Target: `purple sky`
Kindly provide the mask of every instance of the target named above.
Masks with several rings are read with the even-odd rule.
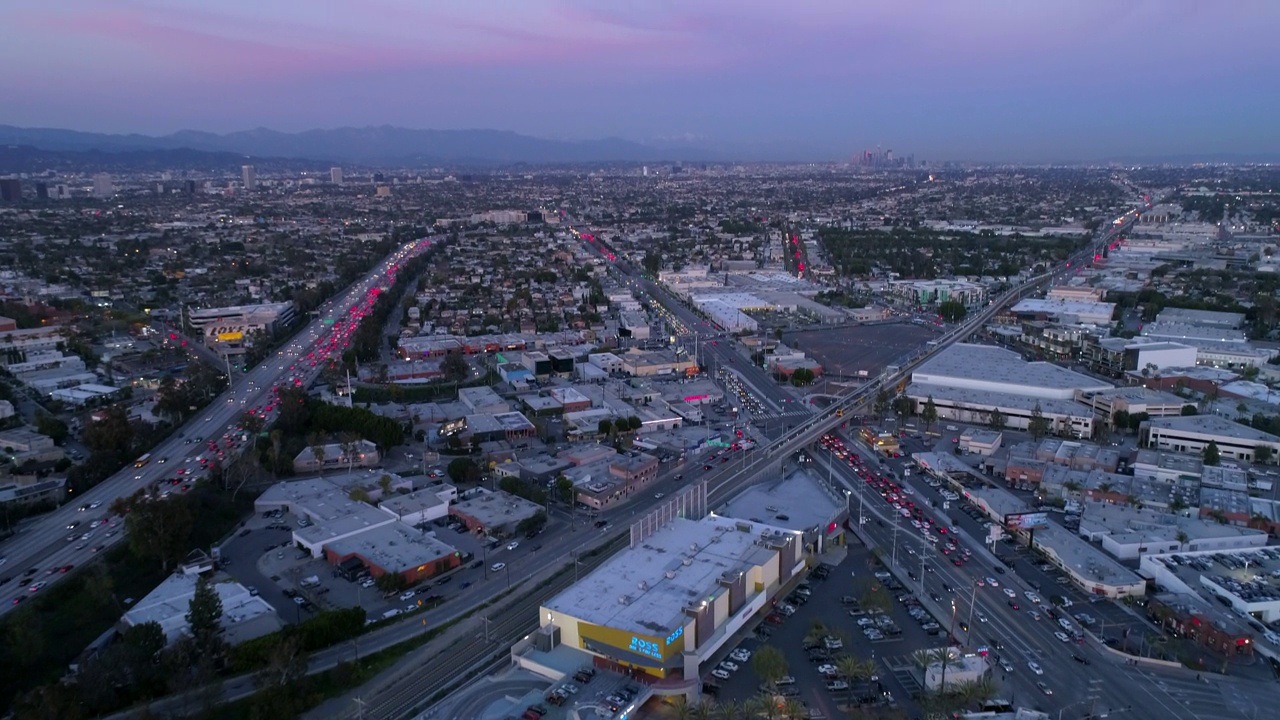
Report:
[[[565,140],[616,136],[643,141],[683,138],[700,147],[738,148],[744,155],[838,158],[875,145],[931,159],[1087,159],[1119,155],[1280,152],[1280,2],[1273,0],[792,0],[765,3],[749,0],[51,0],[0,4],[0,123],[156,134],[187,128],[223,132],[262,126],[284,130],[387,124],[417,128],[494,128]]]

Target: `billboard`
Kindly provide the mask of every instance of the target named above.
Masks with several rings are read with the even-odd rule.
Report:
[[[236,331],[232,332],[225,332],[217,334],[217,340],[221,342],[236,341],[241,341],[244,337],[244,333],[240,331]]]
[[[1048,515],[1044,512],[1030,512],[1024,513],[1008,514],[1004,516],[1004,523],[1007,528],[1012,531],[1041,529],[1048,527]]]

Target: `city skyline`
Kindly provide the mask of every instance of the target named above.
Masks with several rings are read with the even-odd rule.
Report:
[[[583,140],[616,137],[665,147],[705,149],[742,160],[846,159],[875,146],[938,160],[1061,161],[1190,154],[1260,154],[1280,152],[1280,141],[1267,122],[1280,108],[1280,99],[1262,91],[1280,67],[1266,34],[1280,17],[1280,7],[1251,1],[1222,7],[1186,2],[1132,4],[975,2],[954,6],[806,1],[771,10],[712,0],[691,8],[667,1],[601,9],[583,1],[531,2],[512,8],[493,2],[432,4],[379,0],[353,8],[296,3],[120,2],[108,7],[77,0],[56,6],[0,9],[0,58],[24,71],[0,77],[0,89],[10,100],[0,123],[117,133],[163,134],[188,129],[223,133],[265,127],[287,132],[333,127],[386,125],[429,129],[493,128],[548,139]]]

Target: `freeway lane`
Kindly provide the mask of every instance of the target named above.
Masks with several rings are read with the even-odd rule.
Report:
[[[899,578],[930,608],[945,628],[950,622],[950,604],[955,602],[957,635],[969,647],[1004,645],[996,654],[1010,662],[1014,670],[997,674],[1010,700],[1056,712],[1119,711],[1134,705],[1135,717],[1248,719],[1248,707],[1280,701],[1280,694],[1273,685],[1262,688],[1246,687],[1231,679],[1199,682],[1187,671],[1152,670],[1129,666],[1103,647],[1088,639],[1084,645],[1065,643],[1053,634],[1062,629],[1046,614],[1035,620],[1030,613],[1036,606],[1025,597],[1031,588],[1013,573],[995,571],[999,561],[981,546],[973,533],[960,530],[960,544],[974,553],[962,567],[957,567],[907,522],[873,487],[869,485],[847,464],[825,451],[816,453],[816,462],[851,490],[851,503],[862,485],[863,513],[872,519],[863,529],[892,558],[896,553]],[[915,487],[913,497],[936,522],[951,526],[936,506],[925,506],[921,499],[927,491],[918,478],[907,478],[902,485]],[[885,468],[866,447],[847,440],[845,446],[856,450],[883,477]],[[1046,697],[1035,684],[1043,681],[1054,693]],[[1045,674],[1036,676],[1027,664],[1034,660]],[[1018,610],[1013,609],[1005,590],[1013,590]],[[1044,604],[1053,590],[1035,591]],[[1087,667],[1073,659],[1074,654],[1089,660]]]
[[[366,277],[323,306],[318,317],[297,334],[289,345],[251,370],[181,428],[149,453],[152,460],[139,469],[130,465],[66,505],[26,525],[0,546],[0,554],[8,558],[5,577],[17,577],[30,567],[38,571],[27,581],[13,580],[0,587],[0,614],[14,609],[18,598],[29,598],[34,581],[54,582],[65,575],[61,573],[47,574],[50,569],[85,564],[99,548],[112,545],[123,537],[123,524],[116,518],[116,524],[90,530],[91,523],[107,516],[112,502],[142,489],[155,488],[160,492],[181,490],[163,481],[181,478],[183,483],[201,477],[199,458],[217,459],[218,453],[236,452],[243,443],[231,438],[240,414],[256,407],[268,422],[274,418],[273,400],[275,388],[288,383],[306,386],[313,382],[327,358],[338,355],[363,313],[372,305],[371,289],[387,287],[395,278],[394,270],[402,260],[426,250],[430,242],[418,241],[407,244],[374,268]],[[208,447],[210,440],[219,443],[216,451]],[[81,511],[77,508],[98,505]]]

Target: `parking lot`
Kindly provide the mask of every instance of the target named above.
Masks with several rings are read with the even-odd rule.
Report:
[[[849,703],[850,693],[875,702],[894,703],[915,690],[889,670],[918,649],[941,646],[943,637],[929,635],[921,626],[935,620],[926,614],[913,619],[910,606],[893,598],[909,593],[891,578],[874,580],[874,573],[884,571],[862,547],[850,547],[844,560],[837,565],[828,565],[831,574],[823,581],[811,576],[807,583],[809,594],[788,616],[778,608],[756,628],[756,633],[736,646],[754,654],[766,644],[778,648],[786,659],[788,682],[777,689],[780,695],[793,697],[829,717],[845,716],[838,706]],[[738,663],[738,669],[728,673],[728,679],[708,677],[718,701],[743,701],[765,690],[749,659]],[[836,668],[844,655],[875,663],[877,680],[844,688]],[[860,599],[873,582],[890,595],[888,611],[882,615],[861,606]],[[782,603],[798,602],[801,596],[792,591]]]
[[[835,329],[822,329],[784,334],[784,342],[802,350],[820,363],[826,374],[853,377],[864,371],[873,376],[893,361],[939,335],[935,330],[908,323],[896,323],[883,325],[869,325]]]
[[[447,599],[448,594],[464,590],[490,573],[489,560],[511,555],[504,544],[492,550],[471,533],[443,524],[431,524],[425,528],[464,553],[464,557],[476,557],[449,573],[420,583],[401,593],[384,595],[369,577],[347,579],[323,558],[316,558],[292,545],[291,538],[298,521],[288,515],[260,514],[247,522],[241,530],[220,547],[221,562],[226,572],[271,604],[285,623],[301,622],[317,611],[362,606],[373,621],[432,607]]]

